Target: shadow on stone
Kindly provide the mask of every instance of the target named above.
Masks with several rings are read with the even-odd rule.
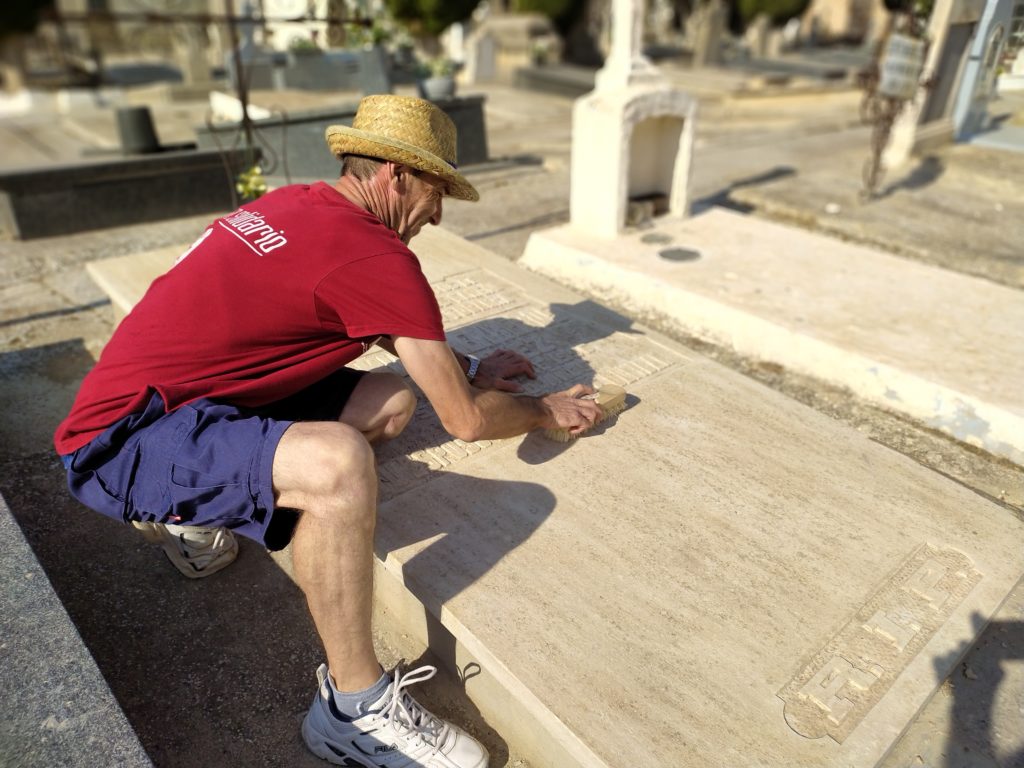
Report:
[[[945,166],[941,159],[935,156],[928,156],[922,160],[908,175],[890,185],[877,195],[875,199],[885,198],[900,190],[912,191],[926,187],[936,181],[945,170]]]
[[[629,393],[626,398],[625,408],[619,414],[615,414],[578,437],[565,442],[550,439],[546,437],[539,431],[532,432],[523,439],[517,451],[518,458],[527,464],[536,465],[544,463],[560,455],[570,449],[581,440],[594,438],[604,434],[613,427],[620,415],[634,407],[641,402],[640,398]]]
[[[950,655],[954,657],[962,656],[953,674],[951,718],[942,763],[935,763],[940,768],[963,768],[996,765],[1006,768],[1024,768],[1024,751],[1000,755],[998,735],[992,731],[994,723],[1019,721],[1019,714],[1012,711],[1019,708],[1020,702],[1004,701],[1002,706],[1010,709],[1001,716],[997,713],[999,688],[1006,674],[1006,665],[1024,664],[1024,621],[992,621],[983,631],[976,642],[969,648],[963,645]],[[947,656],[934,660],[938,677],[942,678],[941,670],[949,667],[949,662],[957,659]],[[979,631],[985,620],[975,613],[971,620]]]
[[[0,461],[10,460],[19,456],[52,451],[52,434],[58,423],[70,409],[81,380],[95,362],[85,347],[81,338],[4,353],[0,357],[0,404],[4,417],[0,425]]]
[[[428,686],[417,697],[435,713],[458,724],[471,724],[474,735],[488,745],[493,765],[504,765],[508,758],[508,745],[490,725],[465,693],[465,685],[473,672],[460,665],[454,636],[439,620],[443,607],[470,587],[531,536],[554,510],[555,494],[540,484],[486,479],[445,472],[430,472],[431,489],[443,499],[422,514],[415,514],[415,490],[381,507],[376,544],[377,556],[384,561],[390,553],[427,540],[431,542],[401,565],[401,581],[423,606],[422,619],[426,624],[427,651],[411,667],[426,663],[445,668],[459,678],[460,694],[442,698]],[[482,540],[476,532],[481,521],[494,534]]]
[[[59,597],[149,756],[157,766],[260,765],[319,765],[300,742],[299,725],[316,687],[314,672],[323,655],[301,592],[258,545],[244,540],[236,564],[207,581],[187,582],[166,562],[159,550],[149,545],[131,529],[83,508],[66,493],[63,469],[56,457],[35,456],[9,463],[0,482],[16,518]]]
[[[723,207],[743,213],[749,213],[754,210],[754,206],[731,199],[731,193],[738,189],[769,184],[778,180],[795,176],[797,172],[792,166],[777,166],[771,169],[759,174],[734,181],[725,188],[714,193],[693,201],[691,208],[692,215],[696,215],[713,207]]]
[[[482,232],[474,233],[466,236],[465,239],[471,241],[477,241],[524,229],[535,229],[550,226],[568,221],[569,215],[569,209],[561,209],[518,223]]]
[[[542,166],[545,161],[542,156],[530,154],[521,154],[492,158],[484,162],[479,162],[473,165],[460,169],[465,176],[471,176],[475,174],[522,167],[531,167]]]

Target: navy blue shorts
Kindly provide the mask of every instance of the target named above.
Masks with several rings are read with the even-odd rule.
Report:
[[[161,395],[154,393],[144,411],[124,417],[75,453],[62,457],[72,495],[91,509],[123,522],[153,522],[227,528],[261,543],[269,549],[281,549],[288,544],[298,516],[295,510],[275,509],[271,470],[276,448],[285,430],[296,421],[336,421],[363,372],[343,369],[288,399],[252,410],[206,399],[196,400],[167,414]]]

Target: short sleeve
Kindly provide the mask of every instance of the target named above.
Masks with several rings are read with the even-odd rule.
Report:
[[[353,339],[387,335],[405,336],[429,340],[445,340],[442,317],[435,296],[414,255],[408,251],[379,254],[350,262],[335,269],[322,280],[315,289],[316,310],[322,326],[337,328]]]

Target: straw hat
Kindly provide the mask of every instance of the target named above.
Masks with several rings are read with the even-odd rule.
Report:
[[[363,98],[360,102],[351,127],[340,125],[329,126],[326,131],[326,140],[331,150],[339,159],[346,154],[362,155],[395,162],[436,175],[448,182],[448,194],[455,198],[473,201],[479,200],[479,193],[456,169],[456,128],[451,119],[432,102],[417,98],[393,95],[374,95]]]

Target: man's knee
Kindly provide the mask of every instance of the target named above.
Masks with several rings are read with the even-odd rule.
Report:
[[[372,442],[394,438],[400,434],[411,420],[417,404],[416,396],[402,377],[389,372],[376,372],[365,375],[352,394],[341,415],[340,420],[358,429]]]
[[[411,420],[417,406],[417,397],[407,383],[402,379],[396,376],[397,382],[395,390],[388,402],[385,411],[386,419],[382,428],[381,437],[385,439],[391,439],[398,436],[405,428]]]
[[[292,506],[287,499],[292,495],[301,497],[301,502],[294,506],[314,515],[374,515],[376,503],[377,479],[373,449],[360,431],[344,423],[321,423],[294,424],[282,438],[275,461],[275,485],[281,489],[280,506]]]

